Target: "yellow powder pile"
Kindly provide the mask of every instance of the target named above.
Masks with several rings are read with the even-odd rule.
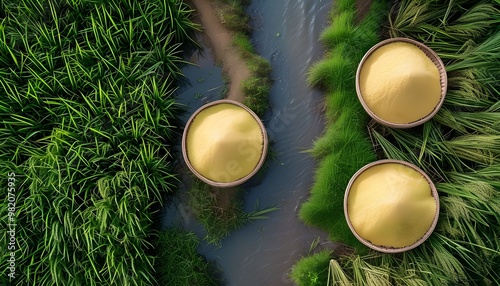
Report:
[[[419,172],[407,166],[396,163],[386,163],[369,168],[359,175],[353,184],[348,197],[348,214],[350,222],[359,236],[378,246],[399,248],[411,245],[423,237],[431,226],[437,211],[437,203],[432,195],[429,183]]]
[[[391,123],[404,124],[414,122],[430,114],[439,102],[441,95],[440,75],[437,67],[418,47],[410,43],[402,42],[393,42],[379,48],[370,55],[361,67],[359,81],[361,94],[368,108],[376,115],[382,119]]]
[[[208,107],[197,114],[192,122],[186,135],[186,141],[188,158],[194,169],[203,176],[215,182],[233,182],[250,174],[256,167],[260,159],[263,148],[263,135],[260,126],[253,116],[243,108],[233,104],[223,103]]]

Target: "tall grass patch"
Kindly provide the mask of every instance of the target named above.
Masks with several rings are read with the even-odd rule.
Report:
[[[239,48],[240,52],[243,56],[251,55],[256,53],[252,43],[246,34],[239,32],[234,34],[233,41],[233,45],[234,45]]]
[[[230,235],[230,232],[238,229],[247,223],[252,220],[266,219],[268,213],[278,210],[278,207],[270,207],[259,210],[257,205],[255,211],[247,212],[243,210],[243,203],[242,190],[238,188],[223,189],[215,188],[206,184],[199,180],[193,178],[193,184],[188,193],[189,199],[189,205],[200,223],[205,228],[205,240],[209,243],[221,247],[223,239]]]
[[[328,276],[328,263],[332,254],[328,251],[325,250],[320,252],[313,256],[303,258],[296,263],[293,267],[291,271],[290,276],[297,285],[318,286],[324,286],[327,280]]]
[[[245,215],[243,208],[242,200],[237,189],[221,190],[226,193],[222,195],[220,191],[194,178],[193,185],[189,191],[189,204],[199,222],[204,226],[206,234],[205,239],[207,242],[220,247],[221,241],[229,235],[231,231],[238,229],[246,222]]]
[[[268,102],[268,97],[271,85],[270,80],[266,77],[252,76],[241,83],[241,88],[246,96],[243,103],[247,106],[251,108],[257,115],[262,116],[269,107]]]
[[[323,33],[322,39],[327,41],[328,50],[324,59],[316,64],[310,69],[307,80],[310,85],[324,89],[326,93],[327,116],[328,126],[323,137],[317,140],[311,152],[321,160],[315,174],[315,182],[311,189],[311,196],[302,206],[299,213],[300,218],[309,225],[320,227],[328,232],[332,240],[339,241],[355,247],[360,251],[366,251],[366,247],[359,243],[350,230],[344,217],[343,204],[344,192],[350,178],[360,167],[374,160],[376,156],[365,128],[368,121],[368,117],[357,99],[354,80],[357,64],[367,50],[364,45],[351,45],[341,40],[364,37],[367,30],[378,31],[386,9],[383,1],[374,1],[370,11],[363,21],[357,26],[354,22],[355,8],[354,1],[343,10],[337,10],[332,16],[332,26],[336,26],[338,20],[339,26]],[[366,38],[372,45],[376,43],[376,38]],[[349,37],[337,37],[331,35],[352,35]]]
[[[207,261],[195,251],[199,244],[199,240],[195,233],[174,229],[168,229],[160,234],[156,240],[160,251],[155,265],[161,279],[158,281],[159,285],[200,285],[213,286],[222,285],[221,280],[217,278],[218,274],[221,270],[212,262]]]
[[[182,76],[179,66],[184,63],[181,57],[181,45],[193,44],[190,33],[198,27],[189,20],[190,10],[182,1],[36,1],[1,1],[0,64],[0,171],[2,184],[7,185],[7,173],[16,173],[16,278],[9,282],[13,285],[154,285],[157,279],[154,269],[156,255],[152,225],[153,213],[159,206],[163,194],[173,192],[176,183],[171,147],[178,136],[177,117],[181,110],[174,98],[175,80]],[[7,209],[6,189],[2,189],[1,209]],[[2,269],[7,269],[8,252],[2,252]],[[5,231],[1,236],[0,248],[7,249]],[[7,218],[2,215],[1,228],[6,229]]]
[[[235,32],[240,33],[246,34],[250,33],[251,29],[248,23],[250,19],[248,15],[245,12],[245,8],[250,4],[250,0],[217,0],[218,11],[219,17],[222,23],[229,29]]]
[[[343,91],[350,86],[351,82],[355,75],[355,69],[353,72],[352,67],[354,64],[352,59],[348,57],[345,57],[347,46],[341,46],[336,48],[335,48],[328,54],[328,58],[313,65],[308,72],[307,83],[310,85],[330,91]]]
[[[356,14],[356,12],[350,8],[344,10],[339,9],[339,12],[334,14],[332,21],[336,24],[330,25],[320,34],[320,39],[326,48],[332,49],[338,44],[343,42],[347,42],[350,38],[354,36],[356,28],[354,23]]]

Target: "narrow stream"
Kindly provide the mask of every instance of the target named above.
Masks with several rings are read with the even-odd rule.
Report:
[[[273,70],[272,75],[275,81],[270,93],[271,109],[263,118],[270,140],[274,141],[272,148],[275,158],[270,164],[261,181],[255,186],[246,188],[245,201],[245,211],[255,211],[255,203],[259,202],[261,208],[279,205],[280,209],[268,215],[268,219],[255,221],[236,231],[223,241],[221,248],[204,244],[200,246],[199,252],[220,265],[223,270],[226,284],[230,286],[261,285],[293,285],[288,278],[289,270],[300,257],[307,255],[312,242],[319,237],[320,241],[327,241],[327,234],[305,226],[298,218],[299,207],[307,198],[314,174],[315,162],[305,151],[311,148],[313,141],[322,133],[324,126],[322,111],[323,101],[320,93],[308,87],[305,80],[308,67],[322,56],[323,50],[318,38],[320,33],[327,24],[327,16],[333,0],[253,0],[247,11],[252,19],[251,25],[255,29],[251,37],[259,54],[270,60]],[[179,100],[190,106],[186,118],[204,102],[216,100],[224,87],[219,67],[215,66],[210,56],[211,50],[205,47],[204,53],[194,59],[199,67],[189,66],[182,70],[192,84],[179,90]],[[186,208],[179,204],[173,203],[167,212],[179,212],[186,228],[200,233],[200,229]]]

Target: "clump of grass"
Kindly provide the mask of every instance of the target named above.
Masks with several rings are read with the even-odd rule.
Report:
[[[159,206],[163,194],[173,192],[177,182],[172,168],[173,158],[171,146],[178,134],[177,127],[181,107],[174,101],[175,80],[181,77],[181,45],[192,43],[191,32],[198,27],[189,20],[190,10],[182,1],[81,1],[24,1],[1,1],[0,52],[0,88],[3,96],[0,100],[0,171],[2,184],[7,185],[6,173],[15,172],[17,192],[16,233],[16,278],[9,283],[19,285],[155,285],[152,214]],[[2,251],[0,265],[6,270],[8,253]],[[5,231],[1,235],[0,248],[7,249],[7,237]],[[7,195],[3,192],[0,208],[7,209]],[[6,220],[1,220],[1,228],[6,229]]]
[[[332,239],[354,246],[363,253],[367,249],[356,239],[348,227],[343,211],[343,198],[345,189],[350,178],[360,167],[372,161],[376,158],[369,138],[364,127],[368,121],[368,117],[357,99],[354,83],[354,78],[357,64],[364,54],[366,44],[361,46],[353,46],[340,42],[327,52],[325,58],[311,68],[307,79],[309,84],[326,90],[327,120],[330,124],[327,128],[323,137],[316,142],[312,152],[316,157],[321,159],[315,175],[315,182],[311,190],[311,196],[302,206],[299,213],[300,218],[306,223],[326,230]],[[374,1],[371,10],[365,19],[357,27],[353,22],[347,25],[346,18],[354,22],[354,17],[344,15],[355,15],[354,1],[342,14],[334,14],[332,25],[335,26],[338,19],[346,31],[337,30],[336,34],[351,34],[355,37],[361,38],[369,30],[377,31],[380,26],[384,9],[383,1]],[[376,39],[366,38],[372,45],[376,43]],[[332,40],[331,44],[337,40]]]
[[[247,63],[248,67],[253,75],[256,77],[259,77],[262,81],[266,81],[266,85],[270,88],[272,81],[269,77],[270,74],[272,69],[269,61],[258,55],[252,55],[252,56],[248,58]]]
[[[224,199],[222,194],[211,186],[200,181],[195,178],[189,192],[189,204],[199,222],[204,226],[206,233],[205,241],[221,247],[221,240],[228,236],[232,230],[238,229],[246,222],[241,199],[238,195],[238,189],[228,190],[223,190],[226,196],[230,196]]]
[[[255,54],[256,52],[254,47],[249,38],[246,34],[239,32],[240,33],[235,33],[233,37],[233,44],[237,47],[238,47],[241,52],[242,56],[246,56],[248,55]]]
[[[324,286],[327,280],[328,276],[328,263],[331,258],[331,253],[326,250],[320,252],[313,256],[303,258],[296,263],[292,268],[290,276],[294,283],[298,285],[311,286]]]
[[[369,161],[375,159],[375,156],[371,150],[371,146],[365,137],[347,129],[335,129],[322,140],[331,140],[336,143],[330,147],[334,151],[324,156],[316,170],[316,179],[311,191],[313,195],[307,202],[302,205],[299,215],[302,220],[308,224],[319,226],[327,231],[332,239],[355,247],[360,251],[364,251],[365,247],[353,236],[344,218],[343,202],[345,189],[350,178],[358,169]],[[338,194],[334,195],[331,193],[335,190]],[[351,160],[344,160],[347,156]]]
[[[243,91],[246,96],[243,103],[254,111],[259,116],[263,115],[269,106],[269,102],[268,97],[271,84],[268,79],[256,76],[252,76],[242,82],[241,87]]]
[[[248,24],[249,18],[243,10],[242,5],[225,5],[218,11],[221,22],[227,27],[231,30],[242,33],[246,34],[250,32],[250,28]]]
[[[248,34],[251,30],[250,26],[248,25],[249,17],[245,12],[245,8],[250,4],[251,0],[219,0],[216,2],[219,6],[219,16],[223,24],[231,30],[238,33]]]
[[[321,33],[320,38],[321,42],[329,49],[333,49],[337,45],[343,42],[347,42],[354,36],[356,28],[354,23],[355,19],[356,11],[350,9],[341,10],[337,13],[333,14],[334,16],[332,20],[335,22],[335,25],[330,25]]]
[[[191,232],[185,232],[181,230],[172,229],[168,229],[163,232],[159,233],[156,244],[158,253],[155,266],[161,278],[158,282],[161,285],[204,285],[211,286],[221,285],[221,282],[217,275],[220,270],[214,263],[206,261],[203,256],[200,255],[195,251],[199,244],[198,236]]]
[[[191,15],[194,11],[183,1],[173,1],[167,2],[165,1],[160,4],[161,6],[157,13],[161,12],[168,22],[170,22],[169,28],[171,33],[173,33],[175,42],[180,43],[186,45],[191,45],[198,46],[197,42],[192,36],[194,31],[200,31],[200,26],[191,20]],[[134,9],[134,4],[130,8]]]
[[[239,189],[217,189],[197,179],[193,179],[193,183],[188,193],[189,197],[189,204],[199,222],[204,226],[206,233],[205,241],[220,247],[222,240],[228,236],[233,231],[238,229],[251,220],[265,219],[268,213],[278,210],[278,207],[270,207],[259,210],[257,205],[255,211],[247,212],[243,211],[243,201]]]
[[[351,82],[355,75],[355,70],[352,69],[353,64],[353,58],[345,57],[347,46],[339,46],[328,53],[328,58],[313,65],[308,73],[307,82],[310,86],[314,86],[325,90],[339,92],[344,91],[350,86]]]

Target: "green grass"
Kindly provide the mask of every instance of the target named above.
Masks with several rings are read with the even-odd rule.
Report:
[[[307,83],[312,86],[332,92],[345,93],[349,92],[346,90],[350,85],[351,81],[355,75],[355,70],[353,71],[352,67],[354,64],[353,59],[345,56],[349,47],[345,46],[339,46],[328,53],[327,57],[328,58],[313,65],[309,71],[307,79]],[[331,101],[340,100],[335,96],[331,96]],[[331,119],[329,115],[328,119]]]
[[[433,235],[423,244],[414,250],[398,255],[391,255],[374,252],[368,254],[344,256],[336,258],[337,264],[330,266],[330,272],[336,276],[345,276],[347,281],[337,283],[332,285],[498,285],[485,276],[481,276],[474,280],[470,280],[470,271],[476,271],[480,273],[488,271],[495,272],[494,268],[490,266],[483,270],[478,268],[478,259],[481,259],[482,254],[470,249],[468,243],[458,242],[444,234]],[[455,256],[449,250],[450,246],[456,248],[464,256]]]
[[[242,56],[250,55],[252,54],[256,54],[255,48],[253,46],[249,38],[246,34],[239,32],[238,32],[234,34],[233,41],[233,45],[237,47],[238,47],[241,52]]]
[[[268,101],[269,92],[273,82],[271,78],[271,65],[269,61],[258,55],[250,39],[250,34],[251,30],[248,23],[249,19],[245,12],[245,7],[249,5],[249,1],[243,0],[219,0],[218,10],[221,18],[221,22],[233,33],[232,44],[238,51],[241,57],[245,61],[250,73],[250,77],[241,83],[241,88],[245,96],[244,104],[252,110],[259,116],[263,116],[265,111],[269,109],[269,99]]]
[[[268,97],[270,90],[271,84],[269,78],[256,76],[252,76],[241,83],[241,88],[245,94],[245,98],[243,103],[255,112],[258,116],[262,116],[269,107],[269,102]]]
[[[266,219],[266,215],[271,212],[278,210],[278,207],[270,207],[262,209],[257,205],[255,210],[251,212],[245,212],[243,209],[243,200],[240,189],[221,189],[215,188],[196,179],[193,179],[192,185],[188,192],[189,200],[189,205],[200,224],[204,227],[206,233],[205,240],[221,248],[223,239],[230,235],[231,232],[241,227],[251,220]]]
[[[206,233],[205,240],[210,243],[221,247],[221,241],[228,236],[230,232],[239,228],[246,223],[241,197],[238,196],[239,190],[216,190],[209,185],[204,183],[194,178],[193,184],[189,190],[189,204],[198,221],[204,226]],[[220,192],[236,192],[230,201],[224,201]]]
[[[259,78],[267,83],[265,85],[269,88],[271,87],[272,81],[269,77],[272,69],[269,61],[260,56],[255,54],[256,55],[254,55],[247,59],[247,64],[249,69],[253,76],[259,77]]]
[[[217,0],[221,4],[219,11],[219,17],[222,23],[228,28],[233,31],[237,33],[248,34],[252,31],[248,23],[250,19],[248,15],[245,12],[245,8],[250,4],[250,0]]]
[[[320,252],[313,256],[306,257],[298,261],[292,268],[290,276],[294,282],[298,285],[311,286],[324,286],[327,280],[328,276],[328,264],[330,260],[331,253],[325,250]]]
[[[346,42],[354,36],[356,28],[354,21],[355,20],[356,12],[350,8],[346,9],[339,10],[339,13],[335,14],[333,21],[335,22],[335,25],[330,25],[320,34],[320,39],[326,48],[334,48],[338,44],[342,42]],[[334,5],[338,5],[337,3]]]
[[[449,79],[447,99],[435,118],[417,130],[385,130],[373,126],[374,141],[388,158],[398,157],[422,167],[433,177],[441,196],[440,200],[442,207],[439,223],[431,242],[434,250],[439,249],[439,259],[454,259],[454,268],[441,265],[439,275],[443,284],[457,284],[496,285],[500,283],[500,277],[494,269],[499,269],[500,248],[496,238],[500,233],[498,209],[500,198],[499,186],[493,182],[499,178],[495,171],[500,165],[497,124],[499,94],[497,86],[499,56],[500,32],[497,27],[499,20],[499,6],[490,1],[480,1],[473,3],[458,1],[450,4],[415,1],[403,1],[399,12],[392,17],[390,33],[395,36],[406,36],[424,41],[435,50],[445,63]],[[418,250],[408,254],[408,260],[436,263],[437,255],[423,259]],[[427,283],[433,279],[432,275],[420,275]],[[460,277],[460,282],[449,277]]]
[[[347,5],[348,9],[339,14],[333,14],[332,26],[336,26],[337,20],[342,24],[335,31],[327,30],[323,34],[322,39],[329,38],[328,44],[332,47],[326,54],[325,58],[311,68],[307,80],[309,84],[327,90],[326,104],[327,108],[326,119],[329,123],[324,135],[316,141],[311,153],[317,158],[321,160],[315,174],[315,182],[311,190],[311,196],[302,206],[299,213],[300,218],[307,224],[325,229],[333,240],[342,242],[355,247],[361,251],[366,251],[365,247],[354,237],[348,227],[344,217],[343,204],[344,191],[350,178],[359,168],[375,159],[375,154],[371,147],[371,142],[364,127],[369,120],[357,98],[354,84],[354,80],[357,64],[368,48],[368,44],[375,44],[377,40],[376,32],[380,26],[385,8],[384,3],[380,1],[375,1],[368,16],[357,26],[353,24],[355,11],[354,5]],[[338,34],[350,34],[350,37],[338,37],[326,36],[332,33]],[[350,45],[362,37],[366,43],[362,45]],[[346,15],[349,15],[351,23],[346,23]],[[366,31],[375,31],[370,33]],[[347,43],[343,42],[348,39]]]
[[[242,33],[250,33],[250,28],[248,24],[249,18],[245,13],[242,8],[238,5],[234,5],[232,6],[223,6],[219,11],[219,17],[222,23],[231,30]]]
[[[500,3],[491,1],[460,1],[446,2],[417,0],[399,2],[389,16],[390,36],[403,36],[420,40],[435,50],[445,63],[449,79],[447,96],[442,108],[432,120],[419,127],[406,130],[391,129],[375,124],[367,125],[361,121],[350,123],[344,113],[357,114],[354,110],[333,104],[327,97],[327,117],[332,123],[322,138],[318,140],[312,153],[322,159],[317,171],[316,184],[320,183],[318,190],[313,187],[311,200],[304,205],[302,210],[314,216],[320,226],[332,232],[335,228],[338,232],[330,236],[341,241],[339,233],[349,230],[326,220],[326,214],[335,217],[340,216],[340,208],[323,206],[322,201],[330,200],[331,205],[334,192],[320,197],[321,189],[327,190],[334,181],[347,180],[350,175],[330,172],[336,163],[344,171],[343,158],[334,158],[332,154],[339,154],[349,147],[335,148],[336,137],[345,138],[351,132],[368,129],[378,158],[390,158],[404,160],[417,165],[430,175],[440,194],[440,218],[433,234],[424,244],[410,251],[397,255],[358,251],[352,254],[338,257],[330,261],[329,278],[322,283],[330,285],[499,285],[500,279],[497,270],[500,266],[500,229],[499,225],[500,187],[500,157],[498,127],[499,94],[498,90],[500,32],[498,28]],[[343,81],[330,82],[337,77],[336,73],[352,78],[352,71],[344,71],[345,67],[339,64],[336,71],[334,63],[322,64],[327,67],[319,66],[311,69],[309,83],[334,90],[345,85]],[[356,37],[330,28],[324,32],[324,37],[334,43],[331,48],[335,51],[339,47],[334,45],[337,38],[351,46]],[[336,90],[337,98],[345,92]],[[346,127],[334,129],[337,125]],[[344,11],[337,8],[337,13]]]
[[[190,33],[198,27],[189,20],[190,10],[182,1],[116,1],[25,0],[0,2],[0,143],[0,172],[2,185],[7,186],[7,173],[16,172],[16,279],[10,281],[10,285],[154,285],[157,279],[154,268],[156,246],[153,241],[153,213],[158,208],[164,194],[173,192],[177,182],[174,176],[172,146],[179,134],[177,117],[182,109],[174,100],[175,80],[183,76],[180,72],[182,46],[193,44]],[[2,278],[6,277],[8,252],[1,251]],[[7,210],[7,188],[2,188],[1,209]],[[7,234],[2,231],[0,247],[7,250]],[[6,229],[7,213],[3,212],[0,228]]]
[[[221,285],[221,281],[216,279],[216,273],[220,272],[214,262],[208,262],[195,251],[199,243],[198,237],[193,232],[185,232],[181,230],[172,229],[168,229],[158,235],[157,241],[160,251],[157,256],[155,268],[159,273],[161,279],[158,281],[159,285],[201,285],[212,286]]]

